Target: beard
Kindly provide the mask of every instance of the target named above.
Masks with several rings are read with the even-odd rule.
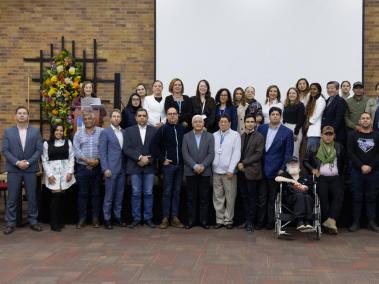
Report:
[[[300,171],[300,167],[299,166],[295,167],[291,167],[287,166],[287,172],[291,175],[299,175]]]

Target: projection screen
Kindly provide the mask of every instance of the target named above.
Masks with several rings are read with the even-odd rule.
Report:
[[[232,91],[239,86],[244,88],[252,84],[256,89],[256,98],[260,101],[264,101],[267,85],[278,84],[283,97],[289,87],[294,86],[298,78],[305,77],[311,82],[320,82],[325,95],[325,82],[332,80],[340,81],[345,80],[353,81],[362,80],[363,0],[211,0],[156,0],[156,79],[162,80],[165,86],[164,94],[168,96],[168,84],[172,78],[177,77],[183,80],[186,94],[190,96],[195,94],[197,82],[201,79],[207,79],[210,83],[213,97],[219,88],[226,87]]]

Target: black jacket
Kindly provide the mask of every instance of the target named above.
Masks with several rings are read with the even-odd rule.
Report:
[[[346,145],[346,137],[345,114],[347,106],[345,100],[338,95],[337,94],[329,104],[328,103],[331,98],[326,99],[326,106],[323,113],[321,127],[328,126],[333,126],[335,133],[335,140],[342,145]]]
[[[179,116],[179,123],[181,124],[185,121],[188,125],[189,126],[185,128],[191,128],[192,113],[193,113],[192,109],[192,105],[189,97],[185,95],[183,95],[183,100],[180,105],[180,110],[179,108],[179,104],[174,99],[172,95],[166,97],[165,101],[164,106],[166,112],[170,107],[174,107],[178,112]]]
[[[120,127],[124,129],[137,124],[135,117],[137,109],[132,107],[127,106],[122,110]]]
[[[206,127],[208,132],[213,132],[213,128],[215,121],[216,104],[214,99],[211,97],[206,100],[204,108],[203,107],[201,103],[200,103],[196,100],[196,96],[194,96],[190,98],[192,105],[193,115],[206,115],[205,123],[205,127]]]
[[[317,152],[319,148],[320,144],[320,143],[315,144],[317,145],[312,145],[307,149],[303,162],[304,167],[308,170],[311,175],[313,169],[320,169],[321,163],[321,161],[316,158]],[[337,142],[334,142],[334,146],[336,150],[337,163],[337,167],[339,175],[341,176],[345,167],[343,167],[344,163],[343,146]]]

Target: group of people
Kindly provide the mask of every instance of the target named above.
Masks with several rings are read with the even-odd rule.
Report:
[[[72,142],[65,136],[63,126],[54,126],[49,140],[42,143],[39,131],[28,124],[28,109],[19,106],[16,111],[17,126],[5,129],[2,152],[6,159],[6,170],[8,174],[8,199],[5,218],[6,222],[5,234],[13,233],[15,227],[17,199],[20,185],[23,179],[29,203],[28,216],[32,230],[42,231],[37,219],[38,212],[35,199],[36,173],[41,155],[45,175],[44,184],[52,191],[51,208],[51,230],[58,231],[62,230],[61,194],[76,181],[78,186],[78,230],[87,224],[87,204],[90,197],[92,225],[98,228],[101,207],[100,186],[104,178],[105,194],[102,206],[105,229],[112,229],[114,225],[126,226],[121,214],[127,176],[131,185],[132,228],[144,223],[151,228],[155,228],[153,221],[153,188],[157,174],[163,176],[162,219],[158,228],[165,229],[170,226],[189,229],[198,224],[205,229],[210,229],[209,209],[211,189],[216,217],[215,230],[224,227],[233,229],[234,208],[237,194],[242,196],[245,222],[239,226],[251,232],[255,229],[273,229],[275,221],[274,206],[279,184],[283,182],[286,201],[293,207],[298,230],[308,229],[312,221],[312,185],[316,182],[320,199],[322,224],[326,231],[334,234],[338,233],[337,223],[344,198],[344,181],[349,177],[349,188],[352,193],[352,224],[349,231],[359,230],[362,208],[365,203],[368,229],[379,232],[376,220],[377,181],[379,176],[379,83],[376,87],[377,97],[366,97],[362,82],[354,82],[352,95],[349,81],[344,81],[339,95],[340,84],[335,81],[327,82],[327,96],[322,94],[322,86],[318,83],[309,84],[304,78],[298,80],[295,87],[290,88],[283,103],[278,85],[268,86],[265,102],[261,104],[254,97],[254,87],[236,88],[233,93],[222,87],[212,99],[209,83],[204,79],[198,83],[195,97],[184,96],[184,83],[176,77],[169,85],[170,96],[163,97],[163,83],[158,80],[152,83],[152,95],[147,96],[146,87],[140,84],[129,98],[128,104],[122,111],[115,109],[110,112],[110,126],[106,128],[95,126],[94,112],[84,110],[82,114],[84,127],[76,132]],[[186,181],[187,219],[184,223],[178,217],[183,177]],[[83,89],[87,88],[92,83],[83,83]]]

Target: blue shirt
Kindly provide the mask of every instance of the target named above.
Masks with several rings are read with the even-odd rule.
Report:
[[[280,126],[280,123],[277,127],[273,128],[269,125],[266,140],[265,147],[265,151],[267,152],[271,146],[278,131]]]
[[[194,135],[196,140],[197,148],[199,149],[200,144],[201,140],[202,132],[200,134],[196,134],[196,132],[194,132]]]
[[[86,165],[86,163],[80,159],[82,158],[99,159],[99,140],[100,134],[103,129],[95,126],[92,134],[89,134],[85,128],[83,128],[77,132],[74,137],[73,144],[74,152],[76,159],[77,163],[84,165]]]

